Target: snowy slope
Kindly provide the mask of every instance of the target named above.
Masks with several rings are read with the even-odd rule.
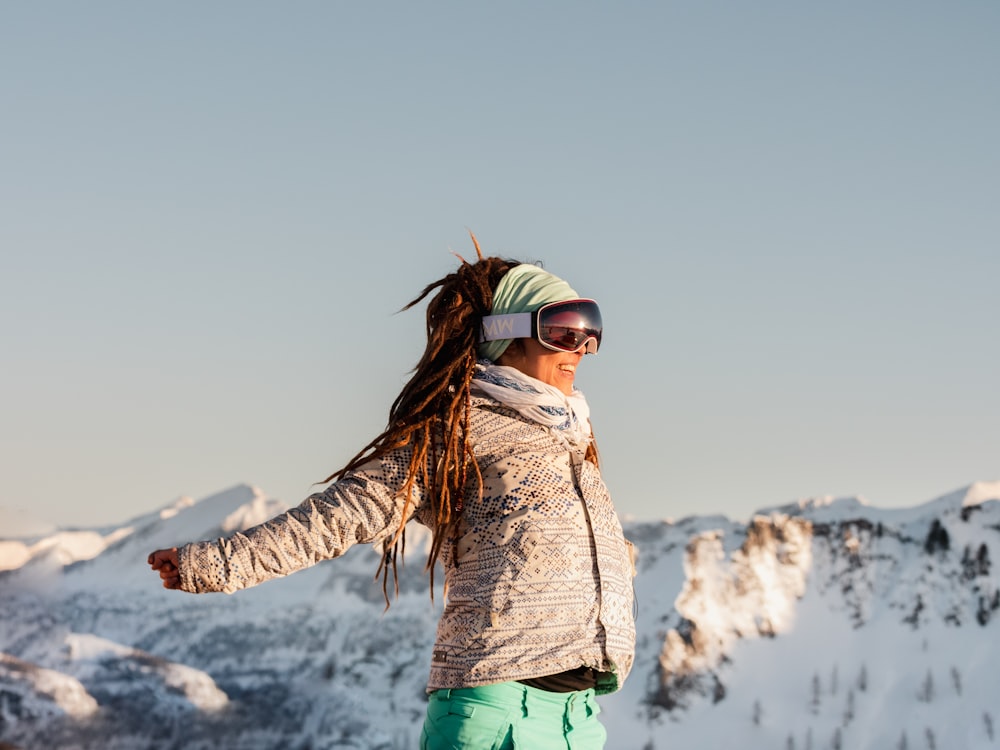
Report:
[[[0,698],[0,727],[15,717],[46,720],[54,716],[65,714],[75,718],[84,718],[98,711],[98,703],[86,690],[79,680],[52,670],[40,667],[7,654],[0,654],[0,684],[5,686]]]
[[[1000,593],[992,557],[1000,543],[1000,483],[980,483],[901,511],[874,508],[858,498],[813,500],[765,510],[745,524],[718,517],[694,517],[675,522],[625,524],[638,549],[638,660],[622,692],[602,699],[611,750],[687,747],[795,748],[999,748],[1000,695],[996,673]],[[369,547],[240,594],[195,596],[163,590],[144,562],[149,550],[222,534],[260,522],[284,507],[253,487],[240,486],[195,503],[187,498],[115,528],[71,532],[81,536],[71,543],[63,531],[18,541],[30,554],[0,544],[0,601],[0,739],[27,747],[134,748],[414,748],[425,705],[424,688],[441,591],[431,603],[422,569],[429,539],[418,527],[409,532],[401,596],[387,612],[374,574],[379,560]]]
[[[810,502],[755,518],[749,525],[692,525],[673,548],[683,547],[684,581],[677,582],[658,560],[639,572],[639,664],[650,665],[643,685],[633,678],[621,693],[606,700],[609,730],[633,737],[625,747],[682,747],[821,748],[988,748],[1000,745],[993,724],[1000,711],[995,665],[997,656],[998,580],[988,554],[1000,541],[1000,484],[980,483],[926,504],[902,510],[879,510],[856,500]],[[672,610],[658,599],[650,609],[642,605],[659,593],[649,585],[660,581],[679,592]],[[804,525],[811,526],[811,541],[805,549],[800,532]],[[646,723],[644,736],[635,730]]]

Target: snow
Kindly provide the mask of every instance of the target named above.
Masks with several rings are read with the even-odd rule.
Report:
[[[93,714],[99,709],[95,699],[89,695],[81,683],[73,677],[20,660],[8,654],[0,653],[0,683],[14,688],[20,698],[34,699],[36,706],[34,710],[43,716],[64,713],[75,718],[84,718]],[[4,724],[0,720],[0,728]]]
[[[54,534],[39,541],[30,548],[31,556],[36,557],[46,555],[52,555],[61,565],[68,565],[76,561],[93,559],[106,548],[107,544],[104,538],[100,533],[92,531],[67,531]]]
[[[10,541],[0,542],[0,570],[12,570],[21,567],[31,561],[45,559],[54,565],[65,566],[78,561],[93,559],[108,547],[108,539],[97,531],[89,530],[80,531],[59,531],[43,537],[33,543],[27,543],[14,540]]]
[[[182,496],[173,503],[165,507],[159,511],[159,515],[160,519],[165,520],[171,518],[181,511],[194,505],[195,500],[188,496]]]
[[[210,676],[199,670],[180,664],[172,663],[130,647],[92,635],[82,634],[71,634],[66,639],[66,656],[72,662],[78,662],[77,670],[88,675],[100,670],[105,662],[111,661],[132,663],[138,671],[150,675],[156,675],[170,692],[183,695],[193,707],[206,711],[216,711],[226,706],[229,698],[218,687]]]
[[[15,540],[0,540],[0,571],[13,570],[21,567],[27,563],[31,558],[31,554],[28,545],[23,542]]]
[[[1000,481],[994,481],[992,482],[978,482],[971,485],[966,489],[962,502],[962,507],[967,507],[979,505],[994,500],[1000,500]]]
[[[103,538],[103,549],[99,555],[80,560],[78,575],[69,577],[63,582],[65,586],[86,589],[105,586],[110,588],[133,587],[145,589],[149,583],[149,570],[146,563],[149,553],[155,549],[168,548],[192,541],[214,538],[258,524],[286,509],[282,502],[268,497],[258,488],[247,485],[238,485],[197,502],[183,497],[163,509],[131,520],[122,526],[109,530]]]
[[[879,750],[898,748],[904,733],[909,749],[986,750],[1000,745],[1000,704],[995,673],[1000,580],[991,562],[1000,538],[1000,482],[979,482],[907,509],[878,509],[857,498],[822,499],[766,510],[742,524],[717,516],[625,524],[626,534],[638,547],[636,667],[620,692],[600,699],[611,750],[713,747]],[[299,747],[412,748],[424,712],[424,685],[441,594],[431,603],[422,566],[430,536],[419,526],[409,531],[401,594],[387,613],[374,577],[379,555],[365,546],[342,557],[233,596],[192,596],[163,590],[144,562],[149,550],[230,532],[267,519],[285,506],[250,485],[241,485],[196,502],[186,498],[112,529],[55,531],[41,538],[0,541],[0,560],[9,567],[0,582],[0,702],[0,731],[26,746],[55,746],[68,736],[80,747]],[[90,744],[77,740],[81,716],[100,717]],[[151,725],[167,733],[155,742],[148,734]]]

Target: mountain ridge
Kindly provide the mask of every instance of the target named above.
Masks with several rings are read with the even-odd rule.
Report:
[[[882,510],[860,502],[806,501],[764,510],[743,523],[716,516],[694,516],[675,522],[625,522],[626,534],[638,545],[636,666],[621,692],[601,700],[612,747],[646,750],[695,742],[722,747],[738,739],[748,748],[897,747],[905,735],[913,748],[935,742],[950,749],[992,747],[993,717],[1000,715],[987,665],[994,659],[1000,596],[990,552],[1000,541],[1000,482],[977,482],[911,508]],[[409,536],[401,593],[387,613],[374,575],[379,556],[370,548],[351,549],[344,557],[237,594],[194,597],[161,589],[144,562],[150,549],[205,538],[258,522],[285,506],[251,485],[239,485],[196,502],[181,498],[154,512],[103,530],[104,550],[67,564],[33,539],[38,555],[0,575],[0,595],[17,605],[0,612],[0,653],[35,670],[48,670],[81,687],[98,708],[81,716],[62,709],[20,672],[0,671],[0,739],[26,744],[62,742],[74,747],[411,747],[423,713],[426,672],[442,591],[431,600],[422,568],[430,535],[418,527]],[[392,709],[381,717],[358,708],[358,696]],[[159,722],[162,737],[149,733],[150,720]],[[183,697],[187,688],[204,697],[194,702]]]

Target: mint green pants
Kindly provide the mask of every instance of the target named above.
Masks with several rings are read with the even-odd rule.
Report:
[[[430,696],[420,742],[420,750],[603,750],[607,732],[597,718],[600,711],[593,689],[568,693],[554,693],[513,682],[508,682],[477,687],[434,691]]]

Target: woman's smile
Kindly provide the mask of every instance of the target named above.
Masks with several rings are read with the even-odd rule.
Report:
[[[497,361],[499,365],[511,366],[532,377],[558,389],[565,395],[572,395],[574,388],[575,374],[579,363],[584,353],[584,347],[575,352],[561,352],[550,350],[533,339],[518,339],[519,346],[510,345]]]

